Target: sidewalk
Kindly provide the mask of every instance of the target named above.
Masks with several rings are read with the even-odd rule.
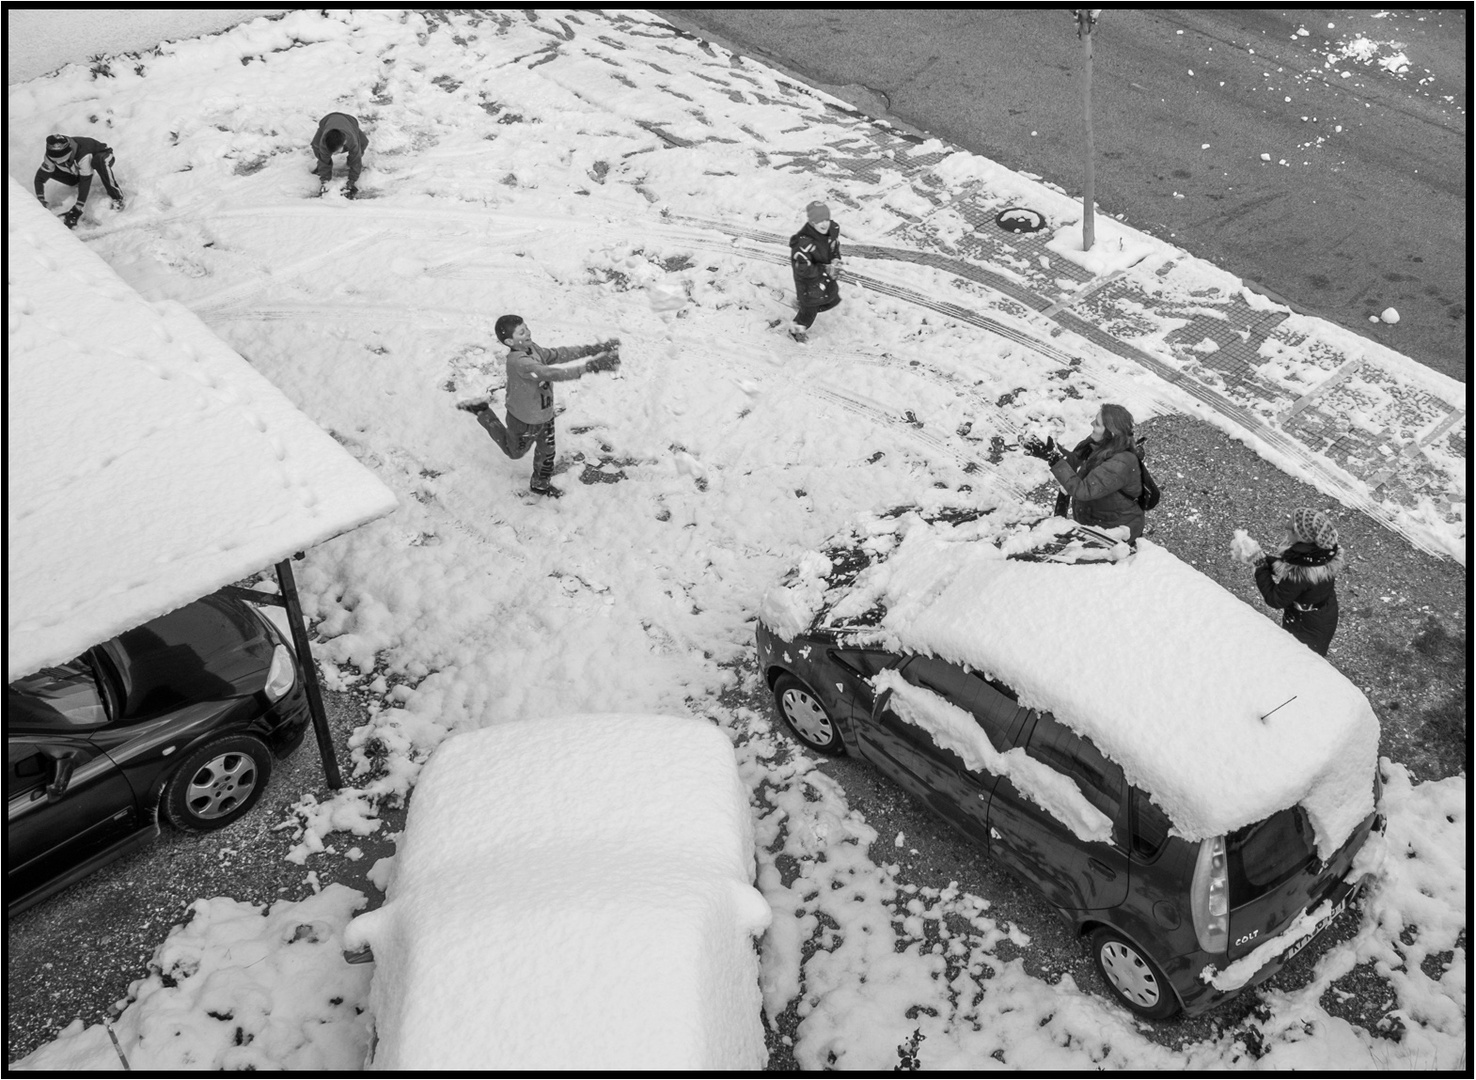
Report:
[[[1162,382],[1166,396],[1251,445],[1275,464],[1435,553],[1464,561],[1467,452],[1465,386],[1396,352],[1258,294],[1227,273],[1100,216],[1092,255],[1074,260],[1062,245],[1072,235],[1080,248],[1080,201],[977,158],[980,168],[960,184],[954,146],[899,131],[795,82],[754,79],[750,62],[690,37],[668,50],[708,92],[699,98],[672,79],[642,80],[620,110],[650,117],[638,122],[669,150],[692,151],[746,140],[774,169],[813,175],[818,193],[840,205],[850,282],[925,306],[1029,345],[1049,360],[1081,368],[1062,375],[1069,382],[1117,358]],[[725,99],[748,108],[756,101],[783,117],[783,133],[803,132],[809,151],[782,148],[750,126],[736,140],[722,114]],[[715,214],[688,216],[671,211],[669,217],[725,232],[756,258],[787,263],[787,233],[737,226]],[[1046,226],[1036,233],[1008,233],[994,221],[1001,209],[1022,205],[1045,214]],[[922,291],[907,287],[897,273],[899,263],[934,271],[946,289]],[[1122,255],[1115,267],[1098,251],[1115,243]]]

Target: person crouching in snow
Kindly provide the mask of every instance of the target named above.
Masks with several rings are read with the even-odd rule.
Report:
[[[804,342],[817,314],[832,309],[840,303],[838,280],[841,268],[840,227],[831,220],[827,204],[815,200],[807,206],[807,224],[790,238],[791,260],[799,310],[788,332],[795,341]]]
[[[44,158],[34,177],[35,194],[42,206],[46,208],[45,184],[49,179],[77,188],[75,203],[62,217],[67,228],[74,228],[84,213],[94,173],[101,182],[110,199],[113,210],[122,211],[125,205],[121,191],[112,173],[114,154],[110,146],[89,137],[54,134],[47,137]]]
[[[457,407],[471,413],[506,456],[515,460],[524,456],[530,446],[536,447],[530,489],[534,494],[557,498],[563,491],[550,483],[555,459],[555,414],[552,382],[581,378],[585,374],[618,368],[618,339],[577,347],[545,348],[533,342],[529,328],[521,316],[510,314],[499,317],[493,329],[497,337],[509,350],[506,359],[506,422],[499,420],[486,397],[458,403]],[[566,367],[573,361],[586,358],[583,364]]]
[[[1093,421],[1089,451],[1083,460],[1076,451],[1066,452],[1051,439],[1042,442],[1037,438],[1021,439],[1021,445],[1026,453],[1045,461],[1049,466],[1061,490],[1069,497],[1072,518],[1080,524],[1103,530],[1126,525],[1131,540],[1141,536],[1145,522],[1144,512],[1138,502],[1142,489],[1141,469],[1134,440],[1133,419],[1128,410],[1116,404],[1103,404]]]
[[[368,145],[368,137],[361,129],[356,118],[346,113],[334,112],[323,116],[311,144],[317,163],[313,170],[320,179],[319,196],[325,192],[333,172],[333,155],[341,152],[347,154],[347,182],[344,188],[344,196],[353,199],[357,193],[357,184],[362,168],[362,156]]]
[[[1287,523],[1281,553],[1274,555],[1261,555],[1255,562],[1255,581],[1267,605],[1283,610],[1282,627],[1320,655],[1326,656],[1337,627],[1339,613],[1334,580],[1343,567],[1337,530],[1326,513],[1309,508],[1299,508],[1293,511]]]

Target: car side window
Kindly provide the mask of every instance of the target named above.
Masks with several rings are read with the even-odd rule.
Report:
[[[108,717],[92,669],[85,659],[80,657],[68,663],[42,669],[9,684],[6,694],[7,725],[61,729],[97,728],[107,723]]]
[[[1170,821],[1161,809],[1151,801],[1148,795],[1137,788],[1132,788],[1132,848],[1135,853],[1148,859],[1158,853],[1167,841],[1170,831]]]
[[[838,662],[864,678],[871,678],[888,668],[896,665],[900,658],[895,654],[880,650],[852,649],[838,649],[831,649],[831,656]]]
[[[1026,750],[1027,754],[1075,781],[1085,798],[1116,823],[1123,796],[1124,780],[1121,768],[1109,760],[1087,739],[1071,731],[1047,713],[1040,713]]]
[[[34,745],[23,742],[10,742],[7,746],[7,793],[10,798],[14,798],[40,786],[44,783],[48,772],[48,762]]]
[[[917,657],[901,672],[907,681],[936,693],[971,714],[983,729],[996,749],[1002,752],[1011,748],[1010,731],[1020,709],[1018,705],[987,680],[954,664],[931,657]]]

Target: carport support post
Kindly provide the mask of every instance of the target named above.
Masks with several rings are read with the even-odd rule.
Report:
[[[1083,73],[1082,78],[1084,113],[1084,137],[1083,242],[1083,251],[1090,251],[1094,243],[1094,143],[1091,116],[1092,36],[1096,19],[1102,9],[1075,9],[1079,37],[1083,45]]]
[[[343,783],[334,748],[303,618],[290,559],[286,559],[275,566],[291,629],[295,651],[300,661],[313,725],[329,787],[334,790],[342,789]]]

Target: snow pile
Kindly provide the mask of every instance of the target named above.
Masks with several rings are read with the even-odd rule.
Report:
[[[277,903],[268,909],[224,898],[196,901],[185,924],[174,929],[152,958],[150,975],[130,986],[130,1003],[113,1025],[120,1052],[102,1024],[83,1028],[80,1018],[53,1041],[11,1066],[17,1069],[71,1073],[125,1068],[144,1073],[175,1071],[263,1071],[342,1072],[361,1068],[370,1043],[371,1017],[366,1014],[371,968],[344,963],[342,933],[353,912],[365,904],[363,893],[335,884],[298,903]]]
[[[392,510],[396,497],[179,303],[145,301],[11,179],[7,186],[8,338],[7,681],[75,656],[89,647]]]
[[[753,825],[730,745],[722,733],[702,721],[655,716],[588,715],[511,723],[446,739],[423,770],[395,858],[386,904],[351,923],[345,940],[373,947],[376,971],[371,996],[379,1041],[373,1065],[382,1069],[750,1070],[766,1062],[753,939],[769,924],[769,908],[750,884],[754,866]]]

